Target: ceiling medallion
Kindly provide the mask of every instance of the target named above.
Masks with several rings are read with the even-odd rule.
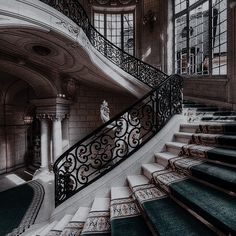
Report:
[[[47,47],[40,45],[36,45],[32,46],[32,48],[33,52],[40,56],[49,56],[47,55],[51,54],[51,49]]]

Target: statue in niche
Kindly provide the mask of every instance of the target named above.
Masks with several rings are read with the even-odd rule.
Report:
[[[105,123],[110,120],[110,110],[108,106],[108,103],[104,100],[101,105],[100,110],[100,116],[103,123]]]
[[[139,141],[140,143],[140,135],[138,131],[137,130],[140,130],[141,125],[137,117],[132,118],[129,113],[125,113],[121,118],[120,120],[122,123],[119,132],[115,126],[115,122],[107,126],[108,130],[112,128],[113,132],[117,132],[117,131],[121,134],[123,134],[123,138],[119,138],[115,137],[115,143],[118,144],[119,142],[119,147],[116,147],[113,152],[113,155],[116,155],[117,152],[121,152],[125,153],[130,151],[133,149],[129,144]],[[107,101],[104,100],[100,107],[100,116],[103,123],[109,122],[110,118],[110,109],[109,109]],[[112,160],[113,164],[117,162],[118,160],[117,158],[116,160]],[[136,124],[137,125],[132,125],[132,124]],[[126,132],[125,134],[122,133]],[[135,132],[136,129],[137,132]],[[129,148],[128,149],[128,150],[125,149]]]

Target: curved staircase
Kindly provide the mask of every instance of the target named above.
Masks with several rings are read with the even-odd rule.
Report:
[[[110,198],[95,198],[91,208],[85,207],[80,207],[74,216],[66,215],[59,221],[54,221],[35,232],[35,235],[43,236],[62,235],[113,235],[117,236],[126,235],[213,235],[236,235],[236,131],[236,124],[233,119],[235,112],[222,111],[217,108],[188,103],[183,106],[188,122],[181,124],[179,132],[174,134],[173,141],[166,144],[162,152],[155,153],[155,163],[142,164],[140,175],[127,176],[128,186],[120,187],[111,187]],[[208,119],[206,123],[205,117],[214,117],[214,122]],[[222,117],[227,117],[227,122],[220,119]]]

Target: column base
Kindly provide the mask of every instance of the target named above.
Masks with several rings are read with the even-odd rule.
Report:
[[[37,170],[36,171],[34,175],[33,180],[35,180],[39,179],[45,182],[49,182],[53,180],[54,180],[54,173],[52,171],[48,171],[50,170],[46,167],[41,167]]]

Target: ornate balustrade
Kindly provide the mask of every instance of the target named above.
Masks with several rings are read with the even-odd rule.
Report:
[[[77,0],[40,0],[61,12],[82,28],[92,45],[109,60],[134,77],[153,88],[151,91],[133,105],[125,110],[84,138],[74,145],[57,159],[53,167],[55,175],[55,201],[57,206],[79,191],[105,174],[130,156],[156,134],[168,121],[173,115],[181,112],[182,108],[182,78],[176,74],[169,77],[166,74],[150,65],[130,55],[114,45],[100,34],[90,23],[86,13],[83,8]]]
[[[95,48],[109,60],[122,69],[126,72],[133,76],[147,85],[151,87],[155,87],[156,86],[163,81],[168,77],[165,73],[150,65],[127,53],[116,46],[109,41],[102,35],[92,26],[86,13],[80,3],[76,0],[39,0],[49,5],[59,11],[65,15],[73,21],[79,26],[83,29],[93,47]]]
[[[55,188],[56,205],[60,204],[74,194],[102,176],[126,159],[136,151],[159,131],[173,115],[181,112],[182,106],[182,78],[176,75],[172,75],[157,87],[147,94],[133,105],[100,127],[73,146],[67,151],[55,162],[54,166],[56,189]]]

